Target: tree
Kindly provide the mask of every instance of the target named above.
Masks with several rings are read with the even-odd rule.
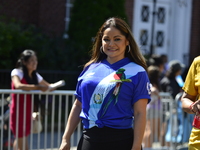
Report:
[[[2,69],[11,69],[15,67],[15,64],[19,56],[23,50],[27,49],[31,49],[35,51],[36,51],[38,58],[39,62],[38,69],[53,70],[62,70],[67,69],[67,64],[65,63],[66,55],[65,41],[62,37],[58,38],[51,38],[42,33],[42,31],[38,28],[31,24],[26,24],[22,22],[12,19],[8,21],[5,19],[0,19],[0,60],[1,58],[0,67]]]
[[[73,9],[72,10],[71,21],[70,21],[68,34],[69,36],[68,43],[69,47],[68,51],[70,56],[72,60],[76,60],[71,62],[71,66],[76,66],[83,65],[89,58],[89,57],[88,53],[91,48],[93,40],[94,36],[95,37],[98,30],[105,20],[109,18],[110,17],[119,17],[124,19],[127,20],[125,12],[125,1],[123,0],[117,0],[113,1],[105,0],[75,0]]]

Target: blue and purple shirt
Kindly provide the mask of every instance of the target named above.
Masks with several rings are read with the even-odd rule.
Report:
[[[87,67],[83,71],[78,78],[78,81],[75,94],[77,98],[82,104],[82,110],[80,114],[84,127],[84,128],[88,129],[96,126],[101,128],[105,126],[118,129],[125,129],[133,127],[134,112],[133,107],[134,103],[141,99],[150,99],[150,84],[148,76],[144,68],[135,63],[130,61],[127,57],[111,65],[106,59],[99,63],[94,63]]]

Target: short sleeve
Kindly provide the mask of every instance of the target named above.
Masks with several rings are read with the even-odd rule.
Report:
[[[39,84],[43,79],[43,77],[38,73],[36,73],[38,81]]]
[[[84,73],[88,70],[90,66],[87,66],[80,74],[78,78],[78,83],[77,81],[76,89],[74,94],[78,100],[82,103],[82,98],[81,94],[82,96],[81,88],[84,75]]]
[[[15,75],[19,77],[20,80],[22,80],[23,76],[23,71],[20,69],[16,69],[16,68],[12,70],[11,73],[11,77],[15,76]]]
[[[148,99],[148,104],[151,100],[151,96],[150,98],[151,90],[151,85],[147,74],[144,70],[144,72],[140,72],[136,75],[138,76],[135,76],[135,80],[138,82],[136,82],[134,91],[133,90],[134,95],[133,99],[132,104],[139,100],[140,99]]]
[[[198,58],[195,58],[190,67],[188,73],[186,77],[185,83],[183,87],[183,90],[187,93],[193,96],[198,96],[196,95],[200,94],[200,57],[196,57]]]

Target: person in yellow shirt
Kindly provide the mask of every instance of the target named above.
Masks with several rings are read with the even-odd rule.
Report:
[[[186,77],[185,83],[183,87],[184,92],[182,97],[181,99],[182,103],[182,107],[184,111],[191,114],[195,114],[195,118],[194,119],[197,117],[200,117],[200,98],[199,100],[200,92],[200,55],[193,60],[193,61],[189,69],[188,73]],[[197,122],[197,126],[192,128],[192,129],[189,140],[188,149],[189,150],[200,150],[200,119],[199,121],[199,125],[198,122]],[[197,121],[199,120],[195,120]]]

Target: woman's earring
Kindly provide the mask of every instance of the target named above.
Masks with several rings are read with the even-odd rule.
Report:
[[[102,45],[100,48],[100,52],[103,54],[104,54]]]
[[[128,45],[128,54],[130,51],[130,45]]]

